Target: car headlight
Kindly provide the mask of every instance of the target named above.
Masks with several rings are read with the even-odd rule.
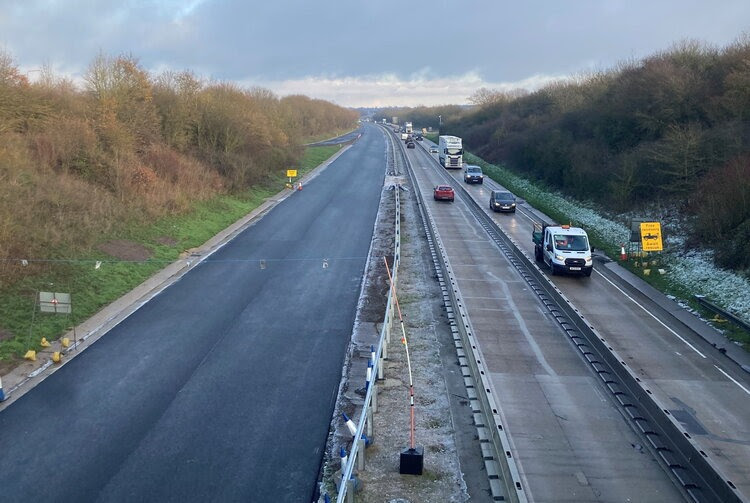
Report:
[[[516,205],[517,204],[513,203],[512,202],[511,207],[515,207]]]
[[[555,259],[559,261],[564,262],[565,259],[564,256],[560,255],[555,255]]]
[[[587,257],[585,260],[585,264],[588,265],[592,265],[593,261],[591,257]]]

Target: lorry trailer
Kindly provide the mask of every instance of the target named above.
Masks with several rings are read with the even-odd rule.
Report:
[[[460,137],[445,135],[439,136],[438,149],[438,158],[441,165],[448,169],[461,169],[463,166],[462,157],[463,153],[462,144],[462,140]]]

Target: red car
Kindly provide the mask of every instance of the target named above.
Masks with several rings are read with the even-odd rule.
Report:
[[[453,203],[455,196],[454,189],[450,186],[446,185],[439,185],[434,188],[434,200],[447,200]]]

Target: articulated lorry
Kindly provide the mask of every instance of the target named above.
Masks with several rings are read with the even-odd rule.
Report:
[[[463,166],[462,157],[463,153],[462,144],[462,140],[460,137],[444,135],[445,136],[439,136],[438,151],[438,156],[440,164],[447,169],[461,169]]]
[[[413,133],[413,127],[411,122],[405,122],[405,129],[408,134],[409,134]]]
[[[555,225],[542,222],[533,222],[532,239],[535,245],[535,261],[544,263],[549,269],[552,275],[563,273],[581,274],[585,276],[590,276],[593,269],[592,254],[594,250],[590,245],[587,234],[583,229],[566,225]]]

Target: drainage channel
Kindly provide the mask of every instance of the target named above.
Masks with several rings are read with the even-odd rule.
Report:
[[[692,502],[742,502],[733,482],[725,479],[711,463],[708,455],[693,443],[689,433],[681,429],[671,418],[671,413],[657,402],[650,390],[642,386],[640,380],[600,334],[586,320],[578,310],[517,245],[514,240],[503,232],[464,188],[459,186],[456,190],[457,196],[464,201],[472,214],[503,254],[519,273],[586,360],[624,413],[634,431],[646,441],[669,476]],[[441,169],[441,176],[448,182],[456,181]]]

